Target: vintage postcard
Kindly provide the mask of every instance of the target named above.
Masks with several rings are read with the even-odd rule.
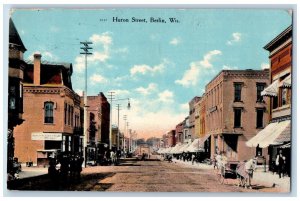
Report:
[[[7,153],[7,188],[9,192],[24,191],[97,191],[120,192],[204,192],[287,193],[291,191],[292,143],[291,123],[293,62],[293,9],[273,8],[248,9],[210,8],[183,9],[175,8],[128,8],[104,9],[54,8],[11,9],[7,24],[9,37],[8,46],[8,92]]]

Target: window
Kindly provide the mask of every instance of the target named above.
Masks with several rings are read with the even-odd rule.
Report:
[[[16,89],[14,85],[12,85],[11,87],[10,85],[9,92],[9,109],[13,110],[16,109],[16,96],[15,98],[16,94]]]
[[[256,112],[257,112],[256,125],[257,128],[262,128],[263,126],[263,117],[264,109],[257,109]]]
[[[287,88],[282,88],[281,91],[281,104],[282,106],[287,104]]]
[[[241,116],[242,108],[235,108],[234,111],[234,128],[238,128],[241,127]]]
[[[260,102],[264,101],[263,100],[263,96],[261,96],[261,92],[264,90],[265,86],[265,84],[263,83],[257,83],[256,87],[257,85],[257,100],[255,101]]]
[[[68,106],[65,102],[64,107],[64,122],[66,126],[67,124],[67,106]]]
[[[45,116],[44,123],[53,123],[53,109],[54,103],[52,102],[45,102],[44,106]]]
[[[271,108],[276,109],[278,106],[278,97],[276,96],[274,97],[272,97],[273,103],[273,107]]]
[[[242,83],[234,83],[234,101],[241,101],[241,95]]]

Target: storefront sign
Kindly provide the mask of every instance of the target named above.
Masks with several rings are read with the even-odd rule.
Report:
[[[33,134],[32,132],[31,140],[36,140],[51,141],[62,141],[62,133],[48,133],[38,132],[34,132]]]

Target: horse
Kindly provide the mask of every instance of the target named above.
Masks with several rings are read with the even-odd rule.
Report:
[[[249,187],[251,190],[251,179],[253,176],[253,172],[255,171],[257,163],[257,158],[255,158],[238,164],[236,171],[238,180],[238,186],[241,186],[247,188]]]

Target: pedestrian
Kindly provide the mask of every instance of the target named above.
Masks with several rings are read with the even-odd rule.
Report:
[[[276,157],[276,162],[275,162],[277,167],[278,175],[279,173],[279,178],[284,177],[285,163],[286,162],[285,159],[286,159],[282,152],[281,148],[279,151],[279,152]]]
[[[194,164],[195,158],[195,154],[192,154],[192,166]]]
[[[111,149],[110,155],[111,161],[113,165],[116,165],[116,155],[114,151],[112,150]]]

